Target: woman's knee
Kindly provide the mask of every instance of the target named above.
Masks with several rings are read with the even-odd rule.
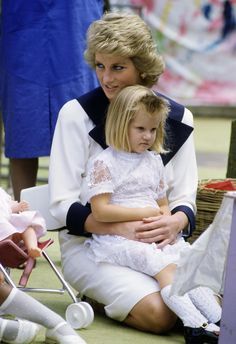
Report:
[[[172,312],[170,310],[164,303],[159,293],[156,293],[149,295],[144,298],[137,303],[133,308],[127,317],[124,322],[129,326],[136,328],[140,330],[145,331],[156,333],[162,333],[166,332],[171,329],[174,325],[176,321],[176,315]]]

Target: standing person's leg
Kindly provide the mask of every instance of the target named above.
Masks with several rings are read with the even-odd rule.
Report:
[[[10,173],[13,190],[15,200],[20,201],[20,193],[22,189],[32,187],[36,185],[37,176],[38,168],[38,158],[20,159],[18,159],[10,158]]]

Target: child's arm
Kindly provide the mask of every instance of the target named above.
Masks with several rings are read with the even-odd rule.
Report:
[[[166,215],[171,215],[171,214],[168,203],[167,197],[165,197],[163,198],[158,200],[158,202],[157,202],[160,208],[160,210],[161,214]]]
[[[123,206],[112,204],[109,203],[110,199],[110,193],[100,194],[91,198],[91,203],[92,213],[96,221],[103,222],[113,222],[132,221],[136,221],[141,220],[146,217],[150,217],[160,215],[160,209],[158,208],[147,207],[139,208],[131,208]]]

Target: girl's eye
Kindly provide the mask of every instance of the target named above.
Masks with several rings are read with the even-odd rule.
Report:
[[[152,128],[151,131],[153,133],[155,133],[157,130],[157,128]]]

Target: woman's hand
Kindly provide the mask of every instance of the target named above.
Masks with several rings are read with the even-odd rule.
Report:
[[[146,218],[138,227],[136,230],[136,234],[135,238],[140,241],[150,243],[156,242],[158,248],[162,248],[168,244],[172,244],[174,243],[179,232],[187,226],[188,222],[187,216],[182,212],[178,212],[173,215],[163,215],[155,217]]]

